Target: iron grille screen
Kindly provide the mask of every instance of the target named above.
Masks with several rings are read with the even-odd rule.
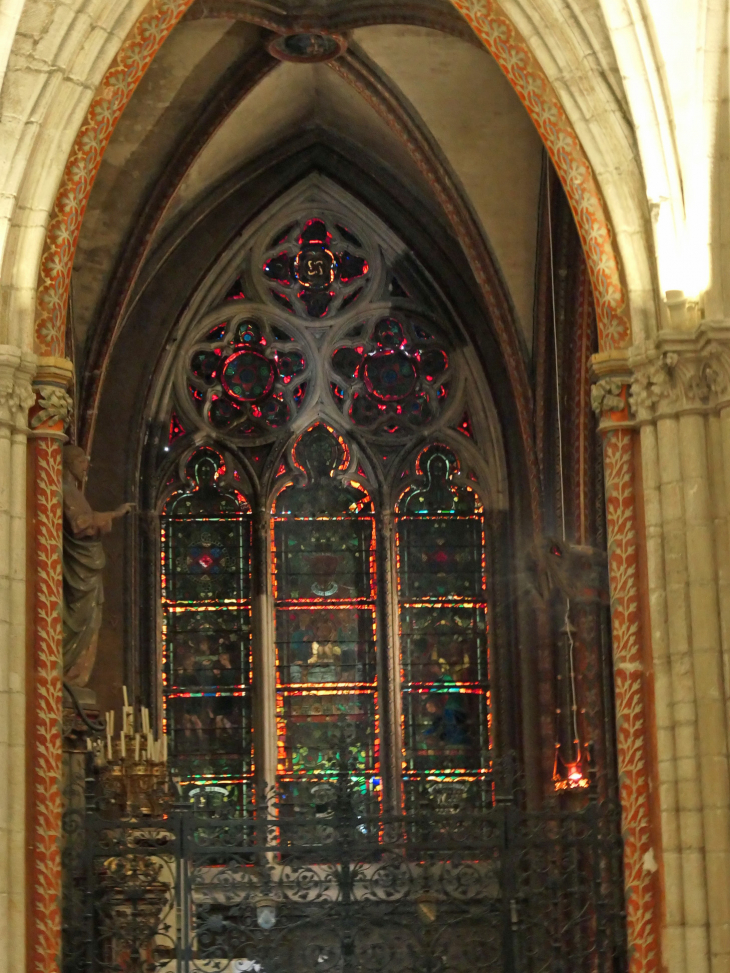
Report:
[[[160,820],[118,820],[93,807],[67,817],[64,962],[65,973],[388,973],[614,973],[627,969],[622,889],[622,849],[617,805],[589,799],[577,810],[551,808],[535,814],[521,810],[509,791],[492,806],[437,806],[425,791],[406,815],[385,813],[363,780],[343,774],[309,793],[284,782],[252,807],[248,817],[228,817],[179,807]]]

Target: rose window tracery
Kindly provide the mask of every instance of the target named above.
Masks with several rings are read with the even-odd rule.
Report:
[[[262,436],[285,426],[298,411],[306,395],[307,383],[304,379],[308,364],[304,353],[291,336],[279,328],[271,328],[249,319],[233,325],[226,323],[214,326],[191,354],[188,372],[188,393],[197,413],[217,430],[228,430],[244,436]]]
[[[360,239],[344,226],[334,223],[329,227],[322,218],[310,218],[301,228],[296,224],[285,229],[275,238],[263,264],[263,273],[268,282],[271,296],[278,304],[294,314],[303,313],[305,317],[318,319],[350,307],[361,297],[370,270]]]
[[[332,357],[332,367],[337,379],[330,383],[333,395],[343,411],[356,426],[390,435],[428,426],[436,417],[449,394],[449,356],[433,333],[421,324],[406,322],[389,315],[377,321],[368,338],[337,347]]]

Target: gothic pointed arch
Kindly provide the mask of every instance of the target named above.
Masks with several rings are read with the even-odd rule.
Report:
[[[194,797],[207,787],[240,807],[256,778],[288,780],[296,792],[334,774],[346,735],[352,768],[367,789],[391,802],[440,775],[438,801],[474,786],[488,788],[494,744],[489,642],[486,518],[502,514],[509,498],[502,436],[489,389],[459,317],[459,308],[393,230],[357,199],[321,175],[312,174],[241,231],[188,297],[163,353],[148,400],[144,470],[161,519],[161,570],[145,587],[151,595],[161,586],[164,621],[155,633],[162,665],[162,687],[140,656],[137,670],[162,703],[175,770],[184,792]],[[408,644],[407,678],[401,672],[401,644]],[[400,761],[411,762],[408,780],[401,781]],[[424,634],[429,625],[441,634],[435,642]],[[401,713],[411,742],[402,743]],[[445,578],[460,578],[453,592]]]

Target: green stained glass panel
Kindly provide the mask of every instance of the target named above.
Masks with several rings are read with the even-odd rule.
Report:
[[[224,778],[238,777],[243,773],[250,773],[251,731],[248,700],[240,696],[220,695],[176,696],[167,699],[168,735],[171,741],[171,755],[172,772],[186,778],[203,775]]]
[[[205,603],[243,599],[249,596],[249,572],[241,567],[249,564],[249,529],[247,520],[212,520],[169,520],[169,562],[167,566],[167,597],[173,601]]]
[[[228,690],[247,685],[250,680],[250,611],[245,607],[232,609],[210,610],[188,610],[168,611],[166,621],[168,650],[167,685],[172,689],[181,689],[194,691],[219,689]]]
[[[345,694],[286,694],[281,701],[282,712],[279,723],[279,765],[282,772],[290,774],[322,773],[329,774],[337,772],[341,760],[346,756],[350,769],[360,771],[372,771],[375,763],[376,738],[375,693]]]

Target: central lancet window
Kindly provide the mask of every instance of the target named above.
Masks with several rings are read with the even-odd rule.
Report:
[[[376,652],[377,628],[376,533],[373,502],[361,483],[349,476],[350,452],[343,438],[324,425],[317,425],[297,441],[291,458],[304,480],[284,488],[275,501],[272,525],[273,582],[276,623],[278,774],[296,781],[337,774],[346,748],[349,768],[371,781],[379,774],[379,742]]]
[[[259,228],[217,277],[206,311],[190,315],[170,364],[170,393],[160,407],[167,434],[161,471],[161,616],[163,713],[175,778],[185,795],[246,805],[251,788],[276,777],[297,794],[334,778],[344,768],[379,798],[408,802],[425,794],[441,802],[475,787],[488,794],[492,759],[488,515],[494,496],[495,439],[489,425],[489,393],[474,376],[473,355],[415,261],[402,261],[403,245],[343,204],[341,212],[308,204],[286,221]]]

